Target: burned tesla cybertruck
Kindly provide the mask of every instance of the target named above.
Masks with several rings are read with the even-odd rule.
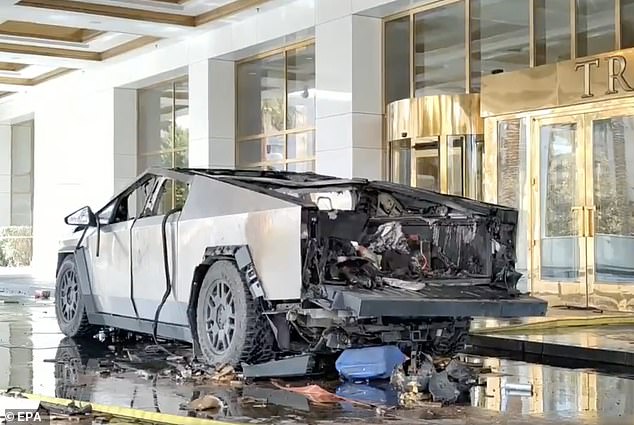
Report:
[[[332,354],[347,348],[397,344],[436,354],[450,354],[464,347],[472,316],[505,317],[545,315],[546,302],[520,293],[515,287],[520,275],[514,270],[517,212],[513,209],[391,183],[358,179],[343,179],[307,173],[190,169],[150,169],[94,214],[88,206],[66,217],[65,222],[76,227],[72,238],[64,242],[58,258],[56,299],[57,318],[62,331],[69,336],[92,334],[99,327],[123,329],[192,343],[197,357],[211,364],[226,363],[250,365],[302,355]]]

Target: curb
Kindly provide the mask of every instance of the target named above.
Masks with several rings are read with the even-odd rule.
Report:
[[[497,327],[492,327],[476,329],[471,330],[470,334],[474,336],[478,335],[530,333],[532,332],[577,327],[621,326],[628,325],[634,325],[634,315],[629,314],[625,315],[613,315],[597,317],[584,317],[564,318],[554,319],[519,325],[509,325]]]
[[[113,416],[118,418],[132,420],[147,422],[155,424],[178,425],[236,425],[227,422],[223,422],[214,420],[168,414],[163,413],[151,412],[130,408],[97,404],[89,402],[85,402],[26,393],[20,392],[15,394],[33,400],[59,406],[67,406],[71,404],[80,408],[91,406],[92,411]]]
[[[514,352],[529,355],[548,357],[553,357],[588,362],[595,364],[610,364],[630,367],[634,367],[634,352],[599,349],[570,345],[542,342],[529,341],[507,338],[501,336],[475,335],[471,335],[469,344],[476,348],[499,351]]]

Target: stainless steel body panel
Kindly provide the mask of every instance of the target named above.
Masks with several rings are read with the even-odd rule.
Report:
[[[158,306],[166,289],[165,274],[163,260],[162,224],[163,215],[138,219],[132,227],[132,254],[133,298],[140,318],[153,320]],[[179,305],[177,301],[177,291],[174,287],[177,263],[176,259],[178,254],[176,246],[178,237],[177,230],[178,213],[167,218],[166,229],[168,260],[173,289],[161,311],[160,320],[162,322],[184,325],[188,324],[186,312],[187,306],[186,301],[189,294],[185,294],[184,303]]]
[[[274,300],[299,299],[301,295],[301,254],[300,249],[301,221],[301,207],[297,205],[251,190],[245,189],[223,182],[196,175],[192,180],[189,196],[180,218],[179,224],[177,280],[177,297],[179,301],[186,301],[191,287],[193,270],[201,261],[206,247],[229,245],[248,245],[267,299]]]
[[[87,248],[88,269],[95,303],[98,312],[128,316],[135,316],[130,294],[130,239],[129,234],[131,222],[124,222],[102,227],[100,234],[100,245],[99,256],[96,256],[97,248],[97,232],[93,229],[87,234],[83,243]]]

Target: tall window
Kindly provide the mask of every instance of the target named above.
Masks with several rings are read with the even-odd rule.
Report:
[[[188,82],[186,78],[160,84],[152,87],[140,90],[138,94],[138,145],[137,152],[139,173],[151,167],[175,168],[188,166],[189,128],[189,97]],[[164,198],[169,200],[165,207],[172,207],[181,204],[186,195],[187,188],[178,184],[174,187],[170,186],[166,188],[171,195]]]
[[[8,204],[0,205],[3,215],[7,218],[0,223],[0,267],[13,266],[28,266],[31,262],[32,254],[33,195],[33,150],[34,122],[30,120],[12,125],[8,152],[2,154],[9,159],[3,162],[9,165],[9,170],[3,169],[3,174],[8,171],[9,180],[8,184],[9,196],[7,200],[3,194],[1,201],[8,200]]]
[[[634,48],[634,0],[447,0],[434,4],[428,4],[390,17],[385,21],[384,34],[385,103],[416,96],[478,92],[481,88],[481,77],[493,74],[518,70],[607,52],[621,48]]]
[[[32,226],[33,196],[33,120],[13,125],[11,128],[12,135],[11,142],[11,226]]]
[[[461,1],[414,15],[415,27],[415,96],[461,93],[465,93],[465,6]]]
[[[471,5],[471,51],[472,87],[475,91],[479,91],[480,85],[480,77],[499,72],[508,72],[529,67],[529,27],[529,2],[525,0],[472,0]]]
[[[315,154],[314,133],[315,123],[315,51],[314,44],[290,47],[282,51],[272,53],[264,57],[243,62],[237,65],[237,165],[244,168],[264,168],[293,171],[313,171]]]

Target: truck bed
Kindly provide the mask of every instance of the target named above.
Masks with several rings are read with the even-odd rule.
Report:
[[[332,310],[349,310],[359,317],[378,317],[382,316],[397,317],[502,317],[544,316],[547,308],[547,302],[537,298],[525,295],[511,295],[507,290],[487,285],[430,285],[418,291],[389,287],[374,289],[363,289],[354,287],[337,285],[325,285]]]

